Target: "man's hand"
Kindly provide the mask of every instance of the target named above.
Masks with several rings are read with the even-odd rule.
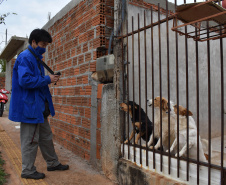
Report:
[[[61,75],[54,75],[50,74],[49,77],[50,75],[51,83],[55,83],[59,80],[60,76]]]

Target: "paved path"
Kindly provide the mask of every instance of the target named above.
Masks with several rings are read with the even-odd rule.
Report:
[[[71,168],[67,171],[60,171],[48,172],[46,168],[46,164],[39,150],[35,164],[38,171],[46,174],[46,178],[42,180],[38,180],[24,179],[20,177],[21,171],[21,159],[20,142],[19,133],[20,135],[19,123],[13,122],[7,119],[7,112],[3,112],[3,117],[0,118],[0,151],[4,160],[6,161],[5,167],[6,171],[9,175],[9,177],[7,185],[23,185],[27,184],[44,185],[102,185],[113,185],[116,184],[107,179],[104,175],[100,173],[85,161],[66,149],[65,149],[56,143],[54,143],[56,151],[58,155],[59,159],[62,164],[69,164]]]

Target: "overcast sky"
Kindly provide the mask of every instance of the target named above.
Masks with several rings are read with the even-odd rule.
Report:
[[[29,37],[31,31],[36,28],[40,28],[44,26],[48,21],[48,13],[51,12],[51,17],[55,16],[62,8],[68,4],[71,0],[4,0],[0,6],[0,13],[1,15],[5,13],[17,13],[17,15],[14,15],[10,14],[7,18],[6,16],[5,23],[7,24],[0,24],[0,53],[5,46],[6,34],[6,28],[8,33],[7,40],[10,40],[11,37],[15,35],[21,37]]]
[[[0,6],[0,14],[8,13],[16,13],[17,15],[10,14],[7,18],[6,16],[5,25],[0,23],[0,52],[2,51],[5,46],[6,34],[6,28],[8,33],[7,40],[9,41],[11,37],[15,35],[21,37],[29,37],[31,31],[36,28],[40,28],[44,26],[48,21],[48,13],[51,12],[51,18],[55,16],[64,6],[68,4],[71,0],[4,0]],[[177,4],[183,4],[185,0],[177,0]],[[194,0],[188,0],[185,2],[189,3],[194,2]],[[169,1],[174,3],[176,1],[174,0],[169,0]],[[196,0],[199,1],[204,1],[202,0]]]

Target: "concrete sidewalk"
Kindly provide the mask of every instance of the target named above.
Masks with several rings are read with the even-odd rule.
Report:
[[[85,161],[66,149],[62,147],[58,144],[54,143],[55,147],[59,160],[63,164],[69,164],[71,168],[67,171],[60,171],[48,172],[46,168],[46,163],[42,157],[40,150],[38,152],[36,161],[35,165],[38,171],[46,174],[46,178],[42,180],[37,180],[23,179],[20,177],[21,171],[21,162],[20,139],[20,131],[19,127],[20,123],[10,121],[8,118],[8,112],[4,112],[2,117],[0,119],[0,149],[2,156],[6,163],[5,166],[6,171],[9,175],[7,185],[16,185],[33,184],[40,185],[38,184],[48,185],[46,184],[53,185],[98,185],[111,185],[115,184],[108,179],[102,174],[96,170],[90,165]]]

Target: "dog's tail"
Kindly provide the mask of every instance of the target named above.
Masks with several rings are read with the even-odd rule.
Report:
[[[209,143],[207,139],[201,139],[201,141],[204,153],[205,156],[207,161],[208,161],[209,157],[208,151],[209,145]],[[212,145],[211,147],[211,157],[212,155]]]

